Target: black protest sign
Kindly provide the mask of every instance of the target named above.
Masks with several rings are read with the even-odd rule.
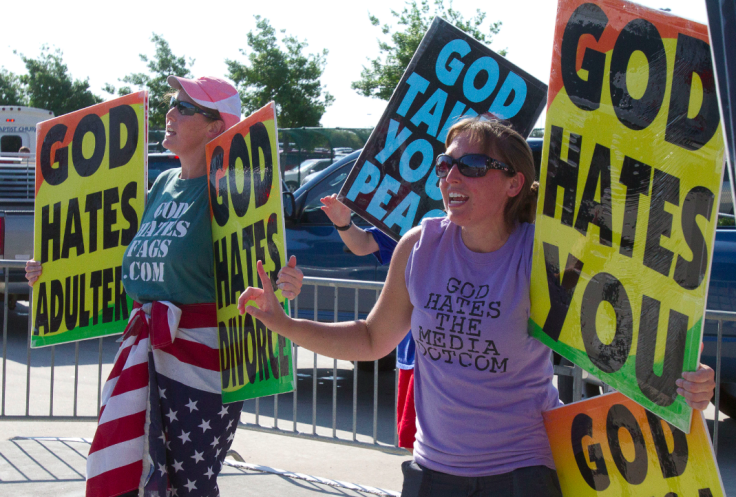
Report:
[[[713,0],[705,0],[709,19],[709,30],[714,64],[716,71],[724,131],[726,139],[726,148],[729,158],[730,191],[733,201],[732,205],[736,205],[736,79],[734,68],[736,68],[736,22],[736,3]]]
[[[546,102],[546,86],[456,27],[439,18],[435,18],[406,70],[387,107],[341,190],[340,200],[363,218],[397,240],[425,217],[439,217],[444,215],[442,198],[433,166],[434,158],[445,150],[445,139],[451,126],[462,118],[489,113],[506,121],[525,137],[530,133]]]

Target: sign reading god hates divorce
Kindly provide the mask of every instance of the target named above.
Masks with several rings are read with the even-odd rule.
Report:
[[[676,382],[683,371],[694,371],[698,364],[710,264],[717,220],[716,211],[722,178],[723,140],[706,26],[623,1],[605,0],[593,4],[579,0],[561,0],[559,4],[547,113],[532,270],[530,332],[537,339],[685,432],[689,430],[692,410],[676,392]]]
[[[543,412],[544,421],[563,495],[567,497],[601,496],[662,497],[670,496],[725,497],[722,482],[710,441],[709,433],[702,413],[696,413],[688,435],[671,425],[619,393],[612,393]]]
[[[287,309],[287,300],[283,298],[275,283],[279,271],[286,263],[285,230],[283,217],[275,103],[271,102],[206,145],[213,242],[220,358],[223,402],[226,403],[291,391],[294,387],[290,341],[268,329],[265,325],[248,314],[240,315],[237,308],[238,297],[249,286],[261,286],[256,269],[256,262],[260,260],[270,277],[278,299]]]
[[[40,123],[37,127],[37,142],[34,226],[34,259],[43,263],[43,272],[33,289],[33,331],[31,346],[38,347],[121,333],[126,326],[132,304],[123,287],[122,261],[125,250],[137,232],[144,207],[146,191],[147,124],[148,94],[142,91],[90,107]]]
[[[545,104],[547,87],[537,80],[459,29],[439,18],[435,18],[395,90],[381,119],[371,135],[339,194],[340,200],[358,214],[390,236],[397,240],[425,217],[440,217],[445,215],[437,177],[434,172],[434,158],[445,150],[445,141],[449,128],[461,118],[489,113],[507,121],[524,137],[529,135]]]

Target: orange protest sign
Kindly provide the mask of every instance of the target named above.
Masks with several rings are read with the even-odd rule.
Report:
[[[671,497],[675,496],[720,497],[725,495],[704,418],[698,411],[693,417],[690,433],[686,434],[618,392],[564,406],[544,413],[544,420],[562,490],[563,496],[614,496]]]
[[[143,90],[40,123],[37,129],[36,185],[34,235],[34,259],[43,263],[43,274],[33,286],[33,325],[32,348],[121,333],[125,329],[132,304],[123,287],[124,274],[121,264],[124,253],[138,230],[144,207],[146,191],[147,130],[148,93]]]
[[[270,330],[262,323],[248,314],[240,315],[237,308],[238,296],[248,286],[260,286],[256,268],[257,261],[261,261],[274,286],[280,269],[286,265],[285,231],[282,204],[275,103],[271,102],[207,144],[206,149],[208,172],[217,304],[218,331],[223,403],[292,391],[294,387],[294,378],[291,356],[291,342]],[[288,312],[288,303],[277,288],[276,296]]]

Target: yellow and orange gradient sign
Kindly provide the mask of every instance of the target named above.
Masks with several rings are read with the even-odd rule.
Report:
[[[669,496],[724,497],[723,485],[711,445],[705,420],[699,411],[693,416],[690,434],[684,433],[619,393],[613,393],[564,406],[544,413],[544,421],[564,497],[600,496],[661,497]]]
[[[32,348],[121,333],[125,329],[132,304],[123,287],[124,275],[121,264],[124,253],[138,230],[145,203],[148,120],[148,93],[141,91],[86,108],[40,123],[37,127],[36,185],[34,231],[34,259],[43,263],[43,274],[33,286],[33,323]]]
[[[237,308],[238,296],[247,287],[261,287],[255,264],[260,260],[270,277],[278,298],[288,313],[288,303],[276,286],[279,270],[286,265],[285,229],[282,204],[275,102],[271,102],[208,143],[206,149],[213,244],[219,344],[223,403],[292,391],[294,387],[294,379],[290,341],[270,330],[262,323],[248,314],[240,315]]]
[[[549,89],[532,268],[530,335],[682,430],[689,430],[692,411],[676,392],[675,382],[684,372],[697,369],[722,176],[724,145],[707,26],[621,0],[560,0]]]

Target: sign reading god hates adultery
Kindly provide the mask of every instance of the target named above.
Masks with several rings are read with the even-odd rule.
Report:
[[[532,270],[530,333],[548,346],[682,430],[689,430],[692,410],[676,392],[676,382],[683,371],[694,371],[698,366],[708,276],[717,220],[715,210],[722,180],[723,140],[706,26],[623,1],[605,0],[593,4],[579,0],[561,0],[559,4],[547,115]]]
[[[702,413],[697,413],[687,434],[667,423],[619,393],[612,393],[542,413],[563,495],[567,497],[600,496],[663,497],[667,496],[720,497],[725,495],[720,475],[713,452],[707,427]]]
[[[268,329],[265,325],[248,314],[240,315],[237,308],[238,298],[247,286],[261,286],[256,269],[256,262],[260,260],[270,277],[278,299],[286,308],[288,301],[282,297],[275,283],[279,271],[286,264],[285,231],[282,210],[280,169],[278,163],[278,146],[275,103],[271,102],[206,145],[213,242],[220,358],[223,402],[225,403],[291,391],[294,387],[290,341]]]
[[[36,182],[34,237],[34,259],[43,263],[43,274],[34,285],[32,308],[33,312],[33,332],[31,346],[36,347],[104,336],[122,332],[126,325],[132,304],[123,287],[122,260],[125,250],[137,232],[143,211],[146,191],[147,124],[148,92],[138,92],[40,123],[37,127]]]
[[[445,150],[445,141],[449,128],[463,117],[489,113],[507,121],[525,138],[530,133],[545,104],[547,87],[537,80],[459,29],[439,18],[435,18],[395,90],[388,105],[341,190],[339,195],[342,202],[371,223],[397,240],[424,218],[444,216],[442,197],[434,170],[434,158]]]

